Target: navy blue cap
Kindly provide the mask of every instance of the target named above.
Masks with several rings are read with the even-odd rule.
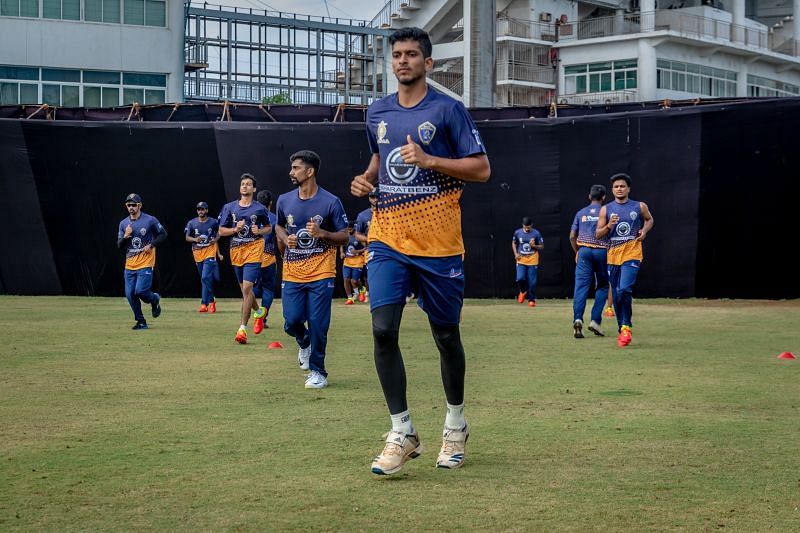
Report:
[[[202,201],[197,204],[196,208],[200,209],[198,208],[208,209],[208,205],[206,202]]]
[[[125,202],[126,203],[142,203],[142,199],[141,199],[140,195],[139,195],[135,193],[131,193],[126,197]]]

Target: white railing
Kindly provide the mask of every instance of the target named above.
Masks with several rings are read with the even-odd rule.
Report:
[[[184,92],[186,100],[210,100],[217,101],[224,100],[247,103],[261,103],[265,97],[272,97],[280,94],[287,95],[291,104],[337,104],[341,103],[358,104],[370,104],[373,99],[381,97],[383,93],[367,91],[350,90],[346,92],[342,88],[320,87],[289,87],[277,84],[262,84],[251,82],[233,81],[229,83],[223,79],[215,79],[187,77],[184,80]]]
[[[612,91],[591,93],[569,94],[562,94],[558,95],[558,104],[586,105],[606,104],[632,102],[636,102],[638,91],[634,90],[622,90],[618,91]]]
[[[558,41],[579,40],[658,31],[670,31],[692,38],[708,38],[757,48],[766,49],[795,56],[800,55],[796,46],[773,46],[770,33],[764,29],[732,24],[728,21],[679,12],[679,10],[664,10],[660,11],[630,14],[622,16],[601,17],[558,25]]]
[[[400,13],[401,8],[401,4],[407,4],[409,0],[389,0],[379,12],[368,24],[368,26],[378,28],[387,28],[391,26],[392,16],[394,14]]]
[[[496,31],[498,37],[507,36],[548,41],[556,41],[556,28],[555,24],[547,23],[543,23],[507,17],[501,17],[497,19],[497,27]]]
[[[185,64],[190,65],[208,65],[208,44],[202,44],[194,43],[187,45],[184,52]]]
[[[497,80],[502,81],[508,80],[540,83],[547,84],[553,84],[555,79],[554,70],[553,68],[516,62],[508,60],[509,61],[498,61],[496,66]]]

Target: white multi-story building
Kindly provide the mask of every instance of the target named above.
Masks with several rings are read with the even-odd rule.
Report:
[[[183,100],[184,50],[184,5],[182,0],[0,0],[0,104],[28,104],[45,103],[58,106],[107,107],[137,103],[145,105]]]
[[[442,88],[461,96],[467,105],[541,105],[553,102],[577,104],[698,98],[800,95],[800,20],[795,24],[793,15],[800,12],[800,0],[496,0],[495,92],[493,102],[472,100],[470,64],[475,62],[475,34],[465,31],[469,14],[479,0],[392,0],[373,22],[387,27],[418,26],[429,32],[434,42],[435,69],[430,78]]]

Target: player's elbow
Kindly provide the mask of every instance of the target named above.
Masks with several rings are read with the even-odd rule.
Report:
[[[491,176],[491,168],[488,160],[485,156],[480,160],[481,164],[477,170],[477,181],[483,183],[488,182]]]

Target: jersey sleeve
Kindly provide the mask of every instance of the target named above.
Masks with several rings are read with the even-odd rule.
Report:
[[[473,121],[468,112],[462,103],[456,102],[451,111],[452,113],[447,122],[448,126],[448,140],[451,147],[453,147],[455,158],[463,158],[471,155],[482,154],[486,153],[479,133]]]
[[[579,213],[576,213],[576,214],[573,220],[570,230],[572,232],[578,233],[579,225]]]
[[[331,210],[330,214],[332,227],[334,228],[334,232],[340,231],[348,227],[348,221],[347,216],[340,199],[339,198],[335,198],[331,205]]]
[[[224,227],[233,227],[232,221],[230,220],[231,216],[229,208],[227,203],[222,209],[218,219],[219,226]]]
[[[186,236],[190,235],[193,228],[193,221],[191,220],[189,221],[188,221],[184,229],[184,233]]]
[[[283,208],[282,203],[279,197],[276,207],[276,224],[287,230],[287,223],[285,215],[283,212]]]
[[[165,232],[164,228],[157,218],[153,217],[152,216],[151,225],[151,232],[152,230],[154,236],[156,236],[160,234]]]
[[[367,114],[367,118],[365,126],[367,137],[368,143],[372,154],[379,154],[379,149],[375,132],[370,129],[370,112],[368,109]]]
[[[211,236],[215,238],[218,234],[219,230],[219,221],[216,219],[212,218],[212,222],[211,227],[212,232]]]
[[[125,223],[125,219],[121,221],[118,227],[118,239],[120,239],[124,237],[125,227],[126,227]]]

